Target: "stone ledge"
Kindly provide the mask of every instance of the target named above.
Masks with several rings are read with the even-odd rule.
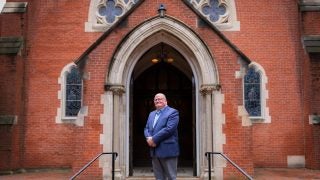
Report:
[[[11,175],[15,174],[30,173],[46,172],[55,173],[63,173],[72,172],[72,169],[69,167],[63,167],[59,168],[41,168],[35,169],[37,168],[33,169],[24,169],[24,168],[13,170],[4,170],[0,171],[0,175]]]
[[[308,53],[320,53],[320,35],[307,35],[309,36],[304,36],[303,39],[304,46]]]
[[[29,3],[26,2],[6,2],[1,12],[0,13],[25,13],[27,8],[27,4]]]
[[[303,1],[299,3],[299,8],[301,12],[316,11],[320,11],[320,2],[314,1]]]
[[[15,54],[19,53],[20,50],[22,46],[23,42],[23,38],[21,37],[0,37],[0,54]]]
[[[15,118],[17,118],[13,115],[0,115],[0,125],[13,125],[15,121]]]

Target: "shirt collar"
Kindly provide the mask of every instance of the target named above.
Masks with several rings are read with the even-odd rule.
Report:
[[[167,106],[166,104],[166,106],[158,110],[156,110],[156,113],[161,113]]]

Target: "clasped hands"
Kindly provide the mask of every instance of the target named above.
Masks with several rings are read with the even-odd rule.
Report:
[[[153,140],[152,137],[147,137],[146,140],[149,146],[152,147],[156,147],[156,145]]]

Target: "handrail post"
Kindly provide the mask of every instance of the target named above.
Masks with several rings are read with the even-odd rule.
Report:
[[[207,156],[208,160],[208,174],[209,180],[211,180],[211,153],[207,153],[208,157]]]
[[[252,180],[253,180],[253,178],[243,170],[236,164],[230,159],[225,155],[219,152],[206,152],[205,155],[208,159],[209,176],[209,180],[211,180],[211,154],[215,155],[216,154],[220,155],[230,163],[237,169],[245,176],[249,179]]]
[[[115,168],[115,160],[116,156],[115,158],[116,154],[114,153],[112,153],[112,180],[114,180]]]
[[[88,163],[82,168],[73,176],[68,180],[73,180],[87,168],[97,159],[102,155],[107,154],[111,154],[112,156],[112,180],[114,180],[115,166],[115,161],[118,155],[118,153],[116,152],[104,152],[106,153],[101,153],[98,155]]]
[[[251,180],[253,178],[243,170],[236,164],[230,159],[228,157],[221,153],[218,153],[225,158],[227,160],[235,167],[244,175],[249,179]]]

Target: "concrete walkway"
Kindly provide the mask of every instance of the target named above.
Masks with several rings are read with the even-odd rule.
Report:
[[[276,168],[258,168],[256,169],[255,170],[255,179],[262,180],[320,180],[320,170],[300,169],[296,169]]]
[[[257,180],[320,180],[320,170],[298,169],[273,168],[257,168],[259,169],[255,169],[254,179]],[[39,170],[37,171],[29,172],[13,174],[11,175],[0,175],[0,180],[68,180],[74,174],[69,170]]]

